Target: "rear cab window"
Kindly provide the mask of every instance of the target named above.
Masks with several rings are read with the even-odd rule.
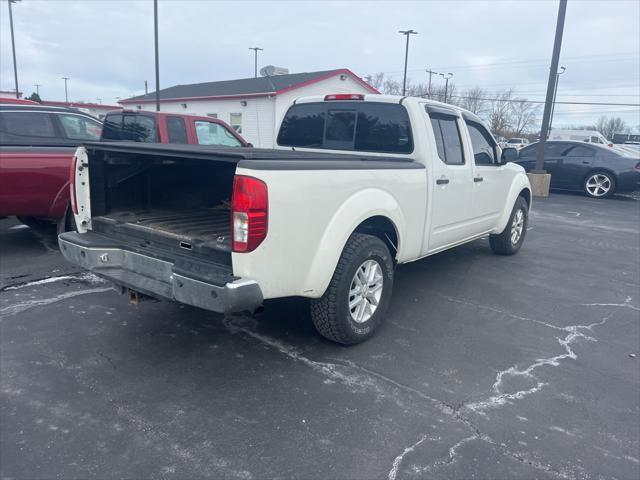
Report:
[[[278,146],[384,153],[408,154],[413,152],[414,147],[410,121],[405,107],[399,104],[367,102],[338,101],[296,104],[289,108],[282,122],[277,140]]]
[[[111,114],[106,116],[103,130],[102,139],[107,140],[122,140],[149,143],[157,142],[157,133],[156,122],[154,118],[146,115]]]

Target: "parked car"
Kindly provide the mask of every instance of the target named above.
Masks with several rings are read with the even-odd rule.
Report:
[[[60,232],[72,228],[73,217],[69,208],[69,171],[72,158],[77,147],[82,141],[94,141],[100,139],[103,124],[93,117],[73,109],[58,107],[48,107],[19,103],[0,105],[0,216],[16,216],[24,223],[33,226],[57,221]]]
[[[546,141],[544,155],[544,169],[551,174],[551,188],[567,190],[581,190],[588,196],[595,198],[605,198],[617,192],[631,191],[639,187],[640,179],[640,155],[620,151],[598,145],[588,144],[578,141]],[[527,171],[535,170],[538,143],[534,143],[514,154],[515,161]],[[504,154],[508,157],[512,155],[508,151]]]
[[[205,149],[182,145],[164,145],[88,143],[78,149],[72,175],[78,231],[58,236],[63,255],[70,261],[114,282],[135,298],[147,295],[176,301],[219,312],[255,310],[265,299],[294,296],[311,297],[311,316],[317,330],[328,339],[345,344],[359,343],[373,335],[390,301],[396,264],[410,262],[488,235],[493,252],[505,255],[516,254],[525,240],[531,196],[530,184],[522,166],[504,161],[489,130],[477,116],[459,108],[419,98],[379,95],[338,94],[298,99],[286,112],[277,139],[279,149]]]
[[[612,147],[613,143],[607,140],[601,133],[594,130],[554,130],[550,131],[549,140],[572,140],[609,146]]]
[[[509,139],[504,147],[505,148],[515,148],[518,150],[525,147],[529,144],[529,140],[526,138],[517,137],[519,138],[513,138]]]
[[[125,110],[107,113],[104,120],[105,126],[101,139],[107,141],[131,141],[151,143],[178,144],[207,145],[242,147],[250,146],[236,131],[223,121],[214,118],[180,114],[145,111],[133,111]]]

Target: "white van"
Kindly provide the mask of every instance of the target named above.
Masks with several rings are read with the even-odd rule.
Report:
[[[581,141],[598,144],[605,145],[612,147],[612,143],[607,140],[602,134],[594,130],[555,130],[555,129],[550,132],[549,140],[568,140]]]

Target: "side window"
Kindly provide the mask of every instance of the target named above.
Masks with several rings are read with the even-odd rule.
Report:
[[[572,157],[593,157],[596,153],[590,148],[582,146],[574,146],[576,147],[571,147],[563,153],[563,156]]]
[[[122,114],[108,114],[105,118],[102,135],[102,139],[107,140],[122,140]]]
[[[64,133],[68,138],[76,140],[99,140],[102,128],[99,123],[89,118],[80,115],[64,114],[60,114],[56,116],[60,121]]]
[[[230,116],[230,124],[235,131],[241,134],[242,132],[242,114],[240,113],[231,113]]]
[[[174,144],[187,144],[188,141],[185,123],[184,119],[180,117],[170,116],[166,120],[168,136],[169,143]]]
[[[2,112],[3,121],[2,123],[3,129],[7,134],[20,136],[33,137],[54,138],[56,135],[52,119],[49,113],[41,112]]]
[[[441,160],[449,165],[462,165],[465,163],[460,133],[457,122],[456,117],[442,114],[430,113],[430,119],[434,132],[438,154]]]
[[[493,165],[497,164],[497,157],[494,143],[490,135],[485,128],[478,124],[467,121],[467,125],[471,140],[475,163],[477,165]]]
[[[129,140],[138,142],[151,143],[156,142],[157,140],[155,121],[153,118],[143,115],[124,115],[122,140]]]
[[[240,141],[229,131],[222,125],[211,122],[195,120],[195,124],[196,134],[199,145],[215,145],[237,147],[242,146]]]

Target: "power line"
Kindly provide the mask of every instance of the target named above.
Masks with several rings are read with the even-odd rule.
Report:
[[[463,99],[467,99],[489,101],[507,102],[518,103],[531,103],[544,104],[544,101],[521,99],[516,99],[512,98],[508,99],[493,98],[475,97],[455,95],[450,95],[450,97],[458,98]],[[616,103],[594,102],[571,102],[565,101],[561,102],[555,102],[556,104],[569,105],[592,105],[615,106],[619,106],[640,107],[640,103],[636,104],[626,103]]]

